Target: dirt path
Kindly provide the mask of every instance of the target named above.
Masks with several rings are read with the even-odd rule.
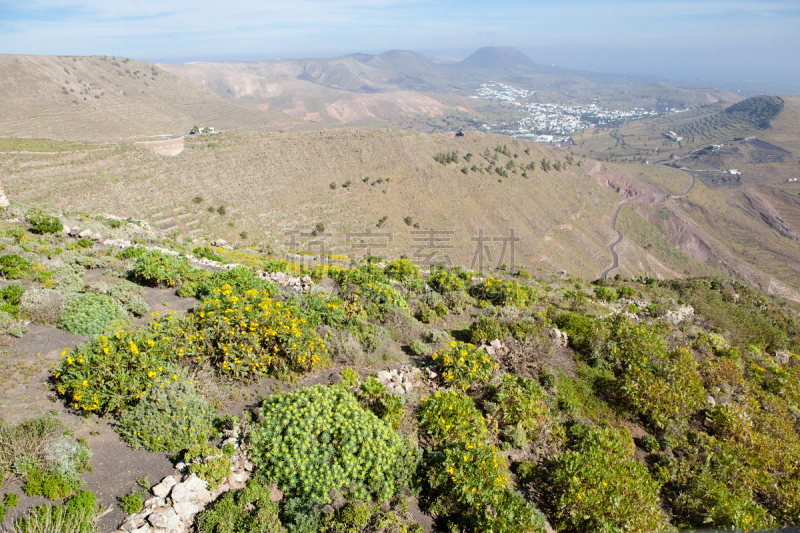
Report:
[[[609,273],[619,267],[619,259],[615,247],[623,240],[624,236],[616,227],[617,218],[623,206],[637,203],[649,205],[664,204],[667,198],[674,199],[687,196],[693,188],[696,182],[695,174],[691,174],[691,183],[685,192],[677,195],[665,195],[653,202],[642,201],[638,201],[634,199],[626,200],[622,201],[618,206],[612,218],[611,227],[617,232],[618,236],[616,240],[609,246],[612,256],[612,264],[600,274],[600,278],[607,279]]]

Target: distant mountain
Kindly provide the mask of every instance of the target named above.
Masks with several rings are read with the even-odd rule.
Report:
[[[459,63],[453,65],[461,69],[514,69],[519,68],[536,69],[542,67],[527,56],[516,49],[511,47],[483,47]]]

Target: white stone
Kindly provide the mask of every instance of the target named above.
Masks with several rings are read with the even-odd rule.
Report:
[[[168,495],[170,491],[177,483],[173,476],[167,476],[159,483],[152,487],[151,491],[155,496],[160,498],[164,498]]]
[[[153,527],[169,531],[173,531],[179,528],[181,519],[172,507],[164,507],[156,511],[148,517],[148,521]]]
[[[391,376],[389,372],[383,371],[379,371],[377,374],[377,380],[383,383],[384,383],[388,382],[391,378]]]
[[[196,503],[192,502],[183,502],[179,503],[174,503],[173,508],[179,517],[182,522],[191,523],[194,516],[196,514],[201,510],[201,506]]]
[[[78,237],[83,238],[87,238],[91,237],[92,233],[93,232],[89,229],[85,229],[78,234]]]
[[[149,499],[144,502],[144,508],[150,508],[159,507],[165,505],[165,499],[164,499],[166,495],[162,496],[156,496]]]

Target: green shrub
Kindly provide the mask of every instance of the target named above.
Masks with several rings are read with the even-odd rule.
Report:
[[[6,279],[20,279],[29,275],[32,268],[32,264],[24,258],[15,254],[8,254],[0,256],[0,274]]]
[[[20,304],[20,300],[25,291],[23,288],[16,285],[9,285],[0,290],[0,298],[6,303],[14,306],[18,306]]]
[[[428,345],[416,340],[410,342],[409,349],[413,355],[419,356],[423,356],[430,355],[432,351]]]
[[[221,497],[211,506],[197,516],[198,531],[202,533],[282,533],[286,531],[280,521],[278,504],[270,501],[271,492],[268,486],[269,482],[262,476],[257,474],[247,481],[246,487],[240,491],[228,492]]]
[[[243,266],[238,266],[230,270],[216,271],[196,282],[188,282],[183,284],[178,292],[179,297],[195,297],[202,300],[215,293],[217,289],[221,291],[224,286],[228,285],[233,294],[240,296],[251,290],[264,291],[271,296],[276,294],[280,291],[275,283],[256,277],[251,270]]]
[[[18,502],[18,496],[13,493],[7,493],[4,497],[2,503],[0,503],[0,523],[2,523],[8,510],[12,509],[16,507]]]
[[[476,441],[485,439],[488,430],[482,416],[471,399],[462,392],[451,390],[437,392],[430,396],[423,397],[418,412],[418,419],[421,427],[435,442],[444,443],[455,441]]]
[[[496,385],[492,386],[491,391],[493,400],[497,406],[494,414],[504,427],[512,427],[521,429],[529,437],[533,437],[538,429],[544,425],[548,417],[549,411],[547,404],[545,403],[546,393],[536,381],[520,376],[515,376],[504,374]]]
[[[94,520],[97,514],[96,497],[94,493],[85,490],[74,495],[62,504],[58,505],[45,505],[34,507],[28,511],[27,515],[14,521],[13,528],[14,533],[92,533],[96,530],[94,526]]]
[[[347,503],[339,510],[329,514],[322,514],[320,518],[319,533],[338,533],[382,531],[387,531],[409,533],[424,533],[424,529],[419,524],[411,523],[408,514],[399,509],[394,510],[377,503],[367,503],[359,501]]]
[[[200,478],[208,482],[208,489],[213,490],[226,480],[231,473],[231,463],[228,455],[215,446],[205,444],[200,441],[190,445],[184,453],[182,461],[189,465],[189,472],[195,474]]]
[[[611,336],[607,346],[608,356],[614,368],[621,397],[631,410],[643,416],[654,429],[662,430],[672,423],[684,424],[695,410],[703,405],[704,388],[698,372],[698,367],[689,350],[682,347],[667,353],[665,341],[655,327],[646,325],[635,325],[627,320],[618,320],[611,328]]]
[[[449,385],[465,389],[481,381],[488,381],[494,371],[497,367],[497,363],[484,351],[477,348],[473,345],[457,341],[451,341],[450,345],[436,352],[432,357],[436,364],[439,371]]]
[[[472,286],[469,291],[470,295],[480,300],[486,300],[497,306],[512,306],[520,308],[524,308],[529,306],[536,301],[537,294],[535,290],[527,286],[511,281],[500,280],[490,277],[477,285]]]
[[[192,250],[192,254],[199,259],[206,258],[220,263],[224,262],[223,258],[216,254],[212,247],[206,246],[203,247],[196,247]]]
[[[482,342],[488,342],[495,339],[503,339],[506,337],[506,333],[499,324],[496,319],[482,315],[477,321],[473,322],[470,326],[470,341],[474,344],[479,344]]]
[[[128,515],[132,515],[137,513],[142,510],[144,503],[144,498],[141,491],[135,491],[131,493],[123,496],[119,498],[121,509]]]
[[[123,259],[138,258],[148,252],[144,247],[138,246],[132,246],[123,250],[118,253],[118,258]]]
[[[556,457],[548,480],[554,499],[552,503],[556,528],[560,530],[609,532],[616,531],[660,531],[669,530],[666,517],[660,508],[659,487],[645,467],[633,458],[634,446],[629,431],[624,428],[606,428],[575,425],[570,432],[572,447]]]
[[[107,324],[123,317],[123,311],[114,300],[106,295],[88,293],[74,296],[67,301],[59,319],[58,326],[63,329],[77,335],[91,335],[101,333]]]
[[[76,243],[79,247],[84,249],[86,248],[90,248],[94,246],[94,242],[88,239],[84,238],[79,238]]]
[[[28,466],[46,470],[51,466],[49,459],[54,454],[48,454],[48,446],[53,442],[59,441],[68,431],[65,425],[56,418],[50,415],[41,417],[28,419],[18,424],[11,424],[0,417],[0,481],[10,476],[23,477]]]
[[[444,303],[451,311],[457,314],[461,314],[468,308],[476,305],[476,300],[470,296],[466,292],[458,291],[452,291],[450,292],[446,292],[443,296]]]
[[[594,292],[595,298],[600,301],[609,302],[616,301],[617,297],[617,292],[610,288],[606,287],[599,286],[594,288]]]
[[[252,434],[254,460],[268,478],[273,479],[291,496],[328,501],[330,490],[354,483],[356,497],[365,500],[373,496],[379,499],[389,499],[401,488],[410,486],[411,477],[416,469],[418,452],[410,442],[396,433],[371,413],[360,407],[353,395],[339,387],[326,387],[317,385],[290,393],[270,396],[264,403],[262,409],[264,420]]]
[[[236,295],[230,285],[225,284],[221,289],[215,289],[211,295],[195,308],[192,316],[197,329],[202,331],[205,343],[201,358],[206,359],[221,372],[237,379],[245,379],[265,375],[284,375],[309,371],[317,368],[321,362],[327,359],[327,348],[295,304],[286,304],[273,300],[267,291],[249,290],[242,295]]]
[[[51,216],[39,211],[28,213],[28,220],[33,226],[31,230],[33,233],[42,234],[55,233],[60,232],[63,228],[62,222],[56,217]]]
[[[146,390],[137,404],[123,411],[116,428],[122,439],[135,449],[142,448],[152,451],[173,451],[190,447],[199,443],[205,443],[213,434],[213,411],[197,392],[193,383],[186,376],[184,371],[166,368],[164,373],[153,377]]]
[[[353,387],[357,386],[360,380],[359,374],[354,370],[350,368],[345,368],[339,373],[342,378],[342,384],[346,387]]]
[[[133,280],[144,285],[174,287],[191,274],[195,269],[189,265],[188,261],[184,258],[163,253],[157,250],[145,252],[137,258],[131,269],[130,274]]]
[[[143,316],[150,311],[149,306],[144,299],[145,291],[142,287],[128,281],[124,280],[108,289],[106,293],[120,303],[124,310],[133,315],[139,317]]]
[[[454,339],[448,332],[436,329],[430,329],[425,333],[424,338],[426,342],[438,344],[448,344]]]
[[[32,496],[39,495],[51,500],[56,500],[64,498],[72,493],[74,489],[67,481],[64,477],[57,473],[42,472],[41,470],[31,467],[26,473],[26,483],[24,488],[27,495]]]

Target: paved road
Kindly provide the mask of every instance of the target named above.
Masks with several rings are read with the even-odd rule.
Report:
[[[665,203],[667,197],[672,199],[684,197],[689,194],[695,185],[696,179],[695,175],[691,174],[692,181],[686,191],[678,195],[671,195],[663,196],[658,200],[654,202],[648,202],[632,200],[625,200],[619,204],[613,216],[611,226],[617,231],[618,237],[609,247],[612,255],[612,264],[601,273],[600,278],[607,279],[609,273],[619,267],[619,259],[615,247],[623,240],[623,234],[616,229],[616,224],[618,216],[623,206],[629,204],[640,203],[652,205]]]

